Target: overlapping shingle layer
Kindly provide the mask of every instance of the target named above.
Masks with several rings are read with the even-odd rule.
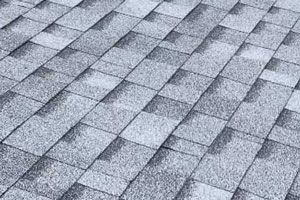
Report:
[[[182,200],[300,200],[300,0],[293,0],[0,0],[0,200],[9,200]]]

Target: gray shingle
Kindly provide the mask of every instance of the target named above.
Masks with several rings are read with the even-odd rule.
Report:
[[[173,65],[179,67],[188,59],[188,55],[177,51],[175,51],[160,47],[156,47],[150,54],[148,54],[147,58],[156,62],[163,63],[170,65]]]
[[[266,10],[270,10],[268,9],[277,1],[275,0],[241,0],[241,4],[242,3],[255,7]]]
[[[29,62],[9,56],[8,56],[1,60],[0,61],[0,74],[3,76],[19,81],[23,80],[25,78],[38,68],[41,65]]]
[[[108,74],[122,78],[124,78],[130,73],[131,69],[127,67],[122,66],[107,62],[100,60],[91,66],[91,68],[97,70],[106,74]]]
[[[20,59],[33,63],[41,65],[45,63],[50,59],[55,56],[58,52],[58,51],[32,43],[33,42],[27,42],[19,48],[12,52],[11,56],[15,58]]]
[[[92,69],[89,69],[84,72],[72,83],[65,89],[80,95],[99,100],[103,99],[106,95],[110,92],[120,83],[122,79],[113,76],[107,75]]]
[[[150,113],[152,113],[159,116],[166,117],[173,120],[180,121],[187,115],[189,111],[192,107],[191,105],[183,103],[178,101],[172,100],[172,99],[157,95],[158,96],[155,96],[143,110],[144,111]]]
[[[144,145],[153,148],[158,149],[161,145],[167,138],[178,123],[178,121],[164,117],[156,115],[151,113],[141,112],[125,129],[121,134],[121,137],[136,143]]]
[[[159,45],[159,46],[181,52],[190,54],[199,46],[202,41],[202,39],[194,37],[179,33],[175,31],[171,31],[166,37]]]
[[[9,91],[0,96],[0,140],[4,139],[7,136],[16,128],[22,123],[25,121],[39,109],[42,107],[42,104],[33,100],[30,99],[22,96],[10,91]]]
[[[1,86],[0,91],[0,95],[4,94],[6,92],[16,85],[18,82],[7,78],[2,76],[0,76],[0,84]]]
[[[73,78],[66,75],[55,72],[46,68],[40,67],[39,69],[34,72],[20,83],[12,89],[12,91],[36,100],[42,102],[46,103],[47,102],[59,92],[73,80]]]
[[[0,48],[7,51],[12,51],[21,45],[25,42],[31,37],[23,34],[13,32],[9,30],[1,29],[0,30]]]
[[[217,76],[225,65],[230,59],[234,54],[238,47],[232,45],[217,41],[209,41],[205,40],[197,49],[183,66],[182,68],[186,70],[201,74],[207,76],[214,78]]]
[[[205,199],[214,200],[230,200],[233,194],[227,191],[222,190],[215,187],[210,186],[194,180],[189,180],[184,186],[177,198],[179,200],[195,200],[193,199],[202,200],[207,200]]]
[[[225,129],[214,141],[210,146],[207,153],[200,162],[199,166],[197,168],[193,177],[194,178],[204,183],[224,189],[228,191],[234,192],[238,186],[244,175],[254,159],[256,154],[261,147],[261,145],[247,140],[244,140],[237,135],[236,135],[234,130],[229,129]]]
[[[46,154],[47,156],[65,163],[78,167],[83,168],[87,168],[106,147],[111,143],[115,136],[106,132],[96,129],[86,125],[79,123],[66,134],[50,151]]]
[[[136,26],[132,29],[136,32],[156,38],[161,39],[163,39],[180,21],[181,20],[170,16],[166,16],[155,12],[153,11],[148,15]]]
[[[138,113],[137,111],[133,111],[107,104],[103,103],[101,103],[96,106],[82,121],[83,122],[90,125],[106,131],[113,132],[111,133],[119,134],[129,123]]]
[[[108,95],[102,100],[103,103],[112,105],[113,106],[125,109],[132,111],[139,111],[143,109],[149,101],[153,98],[156,93],[155,91],[126,81],[123,81]]]
[[[90,170],[89,168],[79,180],[78,183],[82,184],[94,189],[117,196],[120,196],[126,188],[129,183],[129,182],[125,180],[118,177],[109,176],[109,175],[96,171]]]
[[[45,105],[38,113],[33,116],[8,137],[5,141],[6,143],[37,155],[42,155],[54,144],[73,126],[89,111],[95,106],[96,102],[74,94],[63,92],[57,96]]]
[[[237,110],[229,122],[229,126],[235,129],[246,132],[255,136],[261,137],[265,138],[275,122],[276,119],[286,103],[291,93],[291,89],[286,87],[275,84],[262,80],[258,79],[254,84],[251,89],[248,93],[244,101]]]
[[[207,149],[207,147],[191,141],[183,139],[173,135],[172,135],[163,143],[163,147],[171,149],[175,151],[176,151],[192,155],[196,156],[200,158],[203,156]]]
[[[0,148],[1,155],[0,164],[1,165],[0,172],[0,186],[3,187],[3,191],[7,189],[15,183],[38,159],[38,157],[30,154],[8,146],[1,143]],[[1,196],[1,191],[0,194]]]
[[[13,200],[17,199],[30,200],[34,199],[37,200],[50,200],[49,198],[37,195],[38,194],[31,193],[24,190],[19,189],[15,187],[13,187],[6,192],[1,199],[6,200]]]
[[[175,66],[162,63],[158,63],[148,59],[146,59],[140,63],[129,75],[126,79],[126,80],[155,89],[155,90],[159,90],[168,80],[175,72],[178,68]]]
[[[105,200],[117,200],[117,197],[95,190],[80,184],[76,183],[62,196],[61,200],[100,200],[98,199]]]
[[[264,200],[264,198],[262,198],[251,193],[241,189],[238,189],[235,193],[232,199],[233,200]]]
[[[234,7],[234,5],[239,1],[237,0],[203,0],[202,3],[215,7],[219,8],[230,11],[229,10]]]
[[[291,0],[278,0],[275,4],[275,6],[289,10],[296,11],[294,12],[299,12],[300,10],[300,2]]]
[[[290,10],[283,9],[276,7],[272,7],[269,11],[264,17],[263,20],[268,22],[282,26],[285,26],[290,28],[294,25],[297,20],[299,16],[299,14],[294,12]]]
[[[250,87],[244,84],[233,81],[222,77],[218,77],[210,86],[206,92],[202,95],[195,108],[197,110],[204,113],[215,116],[220,118],[227,119],[233,114],[241,102],[246,95]]]
[[[179,69],[173,76],[159,93],[162,97],[163,96],[176,100],[187,103],[192,105],[193,104],[199,99],[201,94],[205,91],[212,82],[213,79],[212,79],[208,77],[196,74],[183,70]]]
[[[62,51],[57,54],[57,55],[44,65],[44,67],[51,69],[58,72],[64,73],[70,76],[77,76],[97,60],[97,57],[96,57],[92,55],[75,50],[73,49],[67,48]]]
[[[103,151],[93,164],[90,169],[104,173],[109,175],[123,178],[129,181],[133,180],[136,176],[143,168],[154,154],[155,150],[142,146],[120,138],[118,138],[108,146],[105,151]]]
[[[155,10],[155,12],[160,13],[166,15],[167,15],[178,18],[182,19],[195,7],[192,5],[182,5],[171,2],[167,2],[163,1]]]
[[[261,10],[244,4],[238,3],[230,10],[229,15],[228,15],[224,18],[220,24],[221,25],[230,28],[238,30],[244,32],[251,32],[259,21],[260,21],[266,12],[266,11]]]
[[[240,187],[246,190],[263,197],[269,199],[284,199],[291,185],[296,174],[300,164],[299,159],[300,154],[298,149],[295,149],[269,140],[264,143],[262,148],[259,152],[253,164],[250,168],[242,182]]]
[[[16,187],[40,195],[45,196],[51,199],[57,199],[65,193],[71,185],[77,180],[84,171],[73,167],[47,158],[43,158],[38,162],[17,182]]]
[[[115,10],[118,12],[125,14],[131,15],[136,17],[143,18],[155,8],[159,3],[151,0],[126,0]]]
[[[226,121],[220,119],[205,115],[198,113],[200,112],[192,111],[177,128],[174,132],[174,135],[191,141],[209,146],[217,136],[222,130],[225,127]]]
[[[294,91],[287,104],[285,107],[286,108],[293,111],[300,113],[300,91],[298,90],[294,90]]]
[[[128,200],[142,199],[146,200],[150,199],[169,200],[173,199],[195,167],[199,161],[194,157],[170,150],[162,148],[158,152],[154,157],[137,177],[130,185],[122,196],[123,199]]]
[[[24,15],[22,15],[26,17],[33,20],[42,22],[50,24],[54,22],[57,19],[68,12],[70,9],[69,7],[47,1],[43,1],[43,2],[39,4]]]
[[[180,23],[175,29],[175,31],[193,36],[202,38],[206,37],[206,36],[214,27],[216,25],[221,21],[226,14],[226,12],[220,9],[209,6],[205,4],[199,4],[196,8],[191,11]]]

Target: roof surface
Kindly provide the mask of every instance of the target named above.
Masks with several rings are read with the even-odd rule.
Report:
[[[183,200],[300,200],[300,62],[300,0],[43,0],[0,0],[0,200],[9,200]]]

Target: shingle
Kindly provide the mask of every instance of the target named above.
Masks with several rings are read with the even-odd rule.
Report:
[[[300,196],[300,174],[298,173],[294,180],[294,181],[290,189],[289,193],[296,196]]]
[[[246,95],[250,87],[244,84],[233,81],[222,77],[218,77],[209,87],[207,91],[202,95],[195,108],[197,110],[201,112],[221,118],[225,119],[229,119],[230,117],[235,111]]]
[[[52,2],[67,6],[71,7],[75,7],[76,5],[82,1],[84,0],[49,0]]]
[[[51,58],[55,56],[58,52],[58,51],[32,43],[33,42],[28,42],[24,44],[24,45],[12,52],[11,56],[15,58],[20,59],[33,63],[41,65],[45,63]]]
[[[23,16],[27,17],[27,18],[46,23],[50,24],[54,22],[57,19],[66,13],[70,10],[70,8],[65,6],[47,1],[43,1],[43,2],[39,4],[24,15]]]
[[[92,55],[75,50],[73,49],[67,48],[62,51],[57,54],[57,55],[44,65],[44,67],[51,69],[58,72],[64,73],[70,76],[77,76],[97,60],[97,57],[96,57]]]
[[[209,6],[205,4],[199,4],[196,8],[191,11],[180,23],[175,29],[175,31],[193,36],[202,38],[202,39],[206,37],[211,30],[225,17],[226,13],[226,12],[220,9]]]
[[[299,16],[299,14],[294,12],[290,10],[287,10],[276,7],[272,7],[269,11],[264,17],[263,20],[268,22],[282,26],[285,26],[290,28],[294,25],[297,20]]]
[[[114,64],[119,65],[125,68],[135,68],[145,57],[144,55],[137,53],[136,53],[132,51],[126,50],[119,48],[114,47],[112,48],[102,56],[101,60],[107,62],[113,63]]]
[[[179,33],[175,31],[171,31],[166,37],[159,45],[160,46],[165,48],[170,49],[181,52],[190,54],[199,46],[202,41],[202,39],[194,37]]]
[[[102,13],[89,12],[88,10],[83,9],[79,7],[76,7],[62,17],[57,20],[56,22],[57,24],[71,28],[82,31],[86,31],[87,30],[91,27],[99,20],[104,16]]]
[[[237,0],[203,0],[202,3],[218,8],[225,9],[223,10],[227,10],[229,11],[232,7],[233,9],[234,5],[239,1]]]
[[[179,23],[180,19],[179,19],[169,16],[162,15],[153,11],[142,20],[139,24],[134,27],[133,31],[146,35],[150,36],[155,38],[162,39]]]
[[[212,40],[217,40],[217,41],[233,45],[239,46],[243,43],[247,36],[247,34],[236,30],[221,26],[217,26],[209,33],[208,38]]]
[[[259,21],[260,21],[266,12],[266,11],[261,10],[253,7],[248,6],[244,4],[238,3],[230,10],[229,15],[228,15],[224,18],[220,24],[221,25],[230,28],[238,30],[244,32],[251,32]]]
[[[127,140],[120,138],[118,138],[108,146],[105,151],[103,151],[93,164],[90,169],[94,171],[98,171],[109,175],[123,178],[129,181],[133,180],[137,175],[144,167],[150,159],[155,154],[155,150],[133,143]]]
[[[3,187],[5,191],[6,190],[16,182],[38,159],[38,157],[30,154],[8,146],[1,143],[0,148],[1,155],[0,164],[1,165],[0,172],[0,187]]]
[[[248,171],[240,186],[241,188],[258,195],[267,199],[284,199],[294,178],[295,177],[300,164],[299,159],[300,154],[298,150],[275,142],[267,140],[264,144],[262,148],[259,152],[253,164]]]
[[[162,2],[155,10],[155,12],[174,17],[182,19],[194,8],[194,6],[188,5],[181,5],[170,2]]]
[[[184,186],[177,198],[179,200],[195,200],[193,199],[202,200],[208,200],[206,199],[213,200],[230,200],[233,194],[227,191],[219,189],[220,188],[213,187],[194,180],[189,180]]]
[[[65,89],[72,92],[73,92],[77,94],[91,98],[98,100],[100,100],[103,98],[110,92],[120,83],[122,79],[113,76],[107,75],[92,69],[88,69],[83,73],[73,82]]]
[[[69,187],[78,179],[83,172],[84,171],[73,167],[47,158],[43,158],[37,163],[17,182],[16,187],[40,195],[45,196],[51,199],[57,199],[65,193]]]
[[[255,7],[266,10],[270,10],[268,9],[277,1],[275,0],[241,0],[241,4],[242,3]]]
[[[31,193],[24,190],[19,189],[15,187],[13,187],[7,191],[3,196],[1,199],[6,200],[16,200],[14,199],[30,200],[34,199],[37,200],[50,200],[49,198],[37,195],[38,194]]]
[[[278,7],[293,11],[298,12],[300,11],[300,2],[292,0],[278,0],[275,4],[276,7]]]
[[[293,111],[300,113],[300,91],[298,90],[294,90],[294,91],[286,106],[284,107],[286,108]]]
[[[126,81],[124,81],[116,87],[113,91],[102,100],[102,102],[106,104],[110,104],[114,106],[132,111],[139,111],[143,109],[149,101],[153,98],[156,93],[155,91]]]
[[[190,104],[194,104],[199,99],[201,95],[208,87],[212,82],[213,79],[200,75],[196,74],[183,70],[178,70],[167,83],[164,87],[159,93],[162,97],[163,96],[176,100]]]
[[[163,147],[171,149],[175,151],[181,152],[192,155],[196,156],[199,158],[200,158],[204,155],[207,150],[207,147],[197,143],[177,137],[177,136],[172,135],[163,143]]]
[[[37,155],[42,155],[53,145],[73,126],[86,114],[95,106],[96,102],[71,93],[63,92],[50,101],[37,113],[33,116],[8,137],[5,141],[6,143]]]
[[[151,113],[174,120],[180,121],[187,115],[189,111],[192,107],[191,105],[183,103],[178,101],[172,100],[172,99],[157,95],[158,96],[155,96],[143,110],[146,112]]]
[[[229,191],[234,192],[242,179],[248,168],[252,163],[254,159],[256,154],[261,147],[261,145],[247,140],[244,140],[236,135],[234,130],[230,129],[225,129],[221,134],[220,133],[214,141],[210,146],[207,152],[208,152],[202,159],[193,176],[196,179],[200,181],[209,185]]]
[[[12,89],[12,91],[36,100],[42,102],[46,103],[47,102],[59,92],[73,80],[73,78],[66,75],[55,72],[46,68],[40,67],[39,69],[34,72],[29,76]]]
[[[19,59],[9,56],[6,57],[0,61],[0,73],[1,75],[9,78],[12,79],[20,81],[27,77],[29,75],[39,67],[40,65],[33,63],[32,63]]]
[[[7,78],[2,76],[0,76],[0,84],[1,86],[0,91],[0,95],[2,95],[9,90],[15,86],[18,82]]]
[[[154,1],[148,0],[126,0],[115,10],[118,12],[130,15],[141,18],[143,18],[155,8],[159,3]]]
[[[47,27],[47,24],[42,23],[40,22],[34,21],[30,19],[24,17],[20,17],[5,27],[5,30],[10,30],[10,31],[22,34],[27,35],[31,37],[43,30],[43,29]]]
[[[78,183],[75,183],[63,196],[61,199],[62,200],[100,200],[98,199],[105,200],[117,200],[118,198],[114,196],[98,191],[85,186]]]
[[[149,147],[158,149],[161,145],[167,138],[178,123],[177,121],[153,114],[151,113],[141,112],[125,129],[121,134],[121,137],[136,143],[144,145]]]
[[[222,130],[225,127],[226,121],[220,119],[205,115],[195,111],[192,111],[177,128],[174,132],[174,135],[191,141],[209,146],[217,136]]]
[[[299,128],[300,130],[300,121],[299,114],[295,112],[293,112],[289,110],[284,109],[281,113],[277,120],[276,124],[272,129],[270,135],[267,137],[275,141],[292,146],[300,148],[299,142],[300,140]]]
[[[107,62],[105,62],[101,60],[98,61],[90,67],[96,70],[97,70],[106,74],[112,75],[115,76],[122,78],[124,78],[130,73],[131,69],[127,67],[122,66]]]
[[[74,40],[81,35],[81,32],[76,30],[71,29],[54,24],[53,24],[37,35],[31,39],[31,41],[37,44],[47,47],[60,50],[64,49],[67,46]]]
[[[197,158],[184,154],[170,150],[162,148],[156,153],[154,157],[132,183],[131,183],[122,196],[123,199],[128,200],[142,199],[146,200],[155,199],[163,199],[168,200],[173,199],[183,185],[185,181],[190,175],[192,171],[196,166],[198,162]]]
[[[159,44],[160,40],[150,37],[137,33],[131,31],[128,34],[115,44],[115,47],[117,47],[125,50],[132,51],[139,54],[146,55],[148,54]]]
[[[291,93],[291,89],[287,87],[275,84],[262,80],[258,79],[254,84],[244,100],[231,119],[228,126],[238,130],[246,132],[255,136],[261,137],[265,138],[275,122],[276,119],[286,103]]]
[[[96,189],[100,191],[104,191],[105,192],[113,195],[120,196],[126,188],[129,183],[125,180],[118,177],[109,176],[109,175],[96,171],[90,170],[89,168],[79,180],[78,183],[88,186],[88,187]]]
[[[238,47],[221,42],[215,41],[204,41],[192,55],[185,64],[184,64],[182,68],[186,70],[201,74],[207,76],[214,78],[216,77],[225,65],[230,59],[234,54]]]
[[[147,58],[156,62],[163,63],[170,65],[173,65],[179,67],[188,59],[188,55],[177,51],[175,51],[160,47],[156,47],[146,58]]]
[[[31,37],[23,34],[17,33],[4,29],[0,29],[0,48],[7,51],[12,51],[19,47],[20,46],[28,40]]]
[[[83,124],[79,123],[73,128],[53,147],[51,149],[46,155],[52,158],[71,165],[81,168],[87,168],[97,157],[113,140],[115,136],[106,132],[99,130]]]
[[[0,18],[8,19],[12,21],[27,11],[28,11],[28,8],[23,7],[16,5],[4,2],[3,0],[0,5]]]
[[[274,51],[269,49],[259,47],[254,45],[249,44],[245,44],[241,46],[241,47],[236,54],[238,56],[252,60],[262,61],[264,62],[268,62],[271,58],[274,53]]]
[[[266,64],[266,62],[249,59],[245,58],[241,56],[233,56],[231,60],[229,62],[225,67],[221,73],[221,75],[227,78],[247,84],[253,84],[256,80],[264,68]]]
[[[234,194],[232,198],[232,200],[264,200],[264,198],[262,198],[258,196],[257,196],[254,194],[247,191],[241,189],[237,189],[237,190]]]
[[[113,132],[111,133],[119,134],[130,122],[138,113],[138,112],[127,110],[121,107],[117,107],[107,104],[101,103],[96,106],[85,118],[83,118],[82,122],[106,131]]]
[[[9,54],[9,51],[4,50],[0,49],[0,59],[4,58],[5,57]]]
[[[39,109],[42,107],[42,104],[33,100],[30,99],[22,96],[10,91],[7,92],[0,96],[0,140],[4,139],[7,136],[16,128],[20,125],[25,121]]]
[[[155,90],[159,90],[168,80],[175,72],[178,68],[176,66],[160,63],[155,62],[151,60],[146,59],[140,63],[128,76],[126,80],[155,89]]]
[[[253,31],[248,37],[246,41],[247,42],[258,46],[276,50],[279,46],[287,34],[289,30],[288,28],[285,28],[275,25],[264,22],[260,22]]]

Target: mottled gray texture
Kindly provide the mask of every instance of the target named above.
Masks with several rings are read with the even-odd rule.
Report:
[[[7,200],[300,200],[300,14],[300,0],[0,0],[0,199]]]

